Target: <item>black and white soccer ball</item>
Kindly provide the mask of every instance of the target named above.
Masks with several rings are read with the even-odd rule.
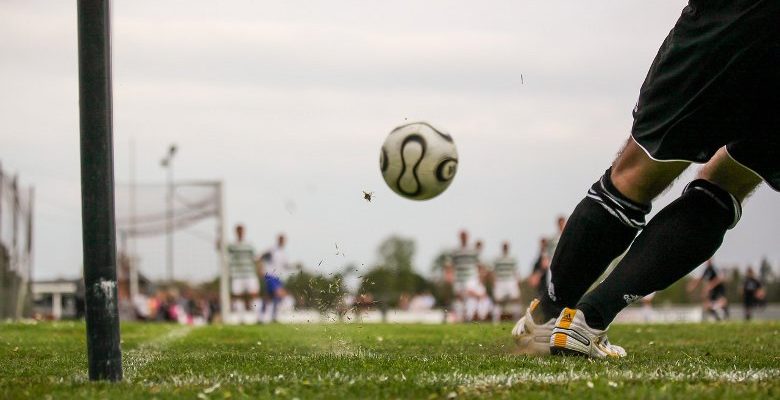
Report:
[[[400,126],[391,131],[387,137],[381,149],[380,160],[380,168],[385,181],[392,190],[403,197],[416,200],[425,200],[433,198],[443,192],[451,183],[457,171],[458,157],[455,143],[450,135],[437,129],[425,122],[417,122]]]

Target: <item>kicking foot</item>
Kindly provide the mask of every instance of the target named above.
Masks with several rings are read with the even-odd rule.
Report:
[[[589,327],[586,322],[584,314],[581,310],[565,308],[557,319],[549,341],[550,353],[554,355],[576,355],[594,358],[620,358],[626,356],[626,352],[622,347],[610,344],[607,335],[607,330],[600,330]]]
[[[534,300],[526,311],[525,316],[518,321],[512,330],[512,334],[520,354],[537,355],[550,355],[550,350],[549,343],[556,320],[552,318],[543,324],[537,325],[531,316],[531,312],[538,304],[538,300]]]

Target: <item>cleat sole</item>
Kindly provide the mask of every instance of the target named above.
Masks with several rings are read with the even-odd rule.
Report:
[[[560,356],[583,357],[588,357],[588,355],[584,353],[578,351],[563,347],[559,347],[551,346],[550,349],[550,354],[553,355]]]

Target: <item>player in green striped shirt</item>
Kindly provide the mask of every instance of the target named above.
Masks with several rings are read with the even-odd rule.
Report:
[[[233,307],[233,311],[237,313],[242,322],[252,323],[257,321],[258,313],[261,307],[260,296],[260,283],[258,278],[257,269],[258,263],[253,246],[244,241],[244,234],[245,230],[243,225],[237,224],[235,230],[237,241],[227,246],[228,262],[231,279],[231,291]],[[246,313],[247,309],[255,311]]]
[[[454,250],[451,254],[451,265],[454,270],[455,280],[453,287],[457,301],[454,305],[456,315],[460,321],[469,321],[473,320],[477,312],[478,304],[480,299],[486,296],[486,290],[480,279],[478,271],[478,251],[468,245],[468,234],[465,230],[460,232],[460,247]]]
[[[508,242],[503,242],[502,247],[502,255],[495,260],[492,272],[494,280],[493,295],[495,306],[493,312],[493,321],[498,322],[501,316],[507,309],[509,305],[513,305],[512,311],[514,318],[519,318],[520,306],[520,292],[518,283],[517,264],[516,259],[509,254],[510,247]]]

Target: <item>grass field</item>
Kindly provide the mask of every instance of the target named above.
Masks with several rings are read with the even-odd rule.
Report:
[[[125,380],[121,384],[89,383],[86,376],[85,324],[65,322],[29,324],[0,324],[0,398],[190,398],[420,398],[424,399],[496,397],[501,398],[529,398],[571,396],[590,398],[780,398],[780,323],[750,323],[613,326],[610,338],[628,349],[629,357],[615,361],[595,361],[579,358],[531,358],[512,354],[513,343],[509,336],[510,325],[331,325],[217,326],[194,328],[172,325],[123,324],[122,333]]]

